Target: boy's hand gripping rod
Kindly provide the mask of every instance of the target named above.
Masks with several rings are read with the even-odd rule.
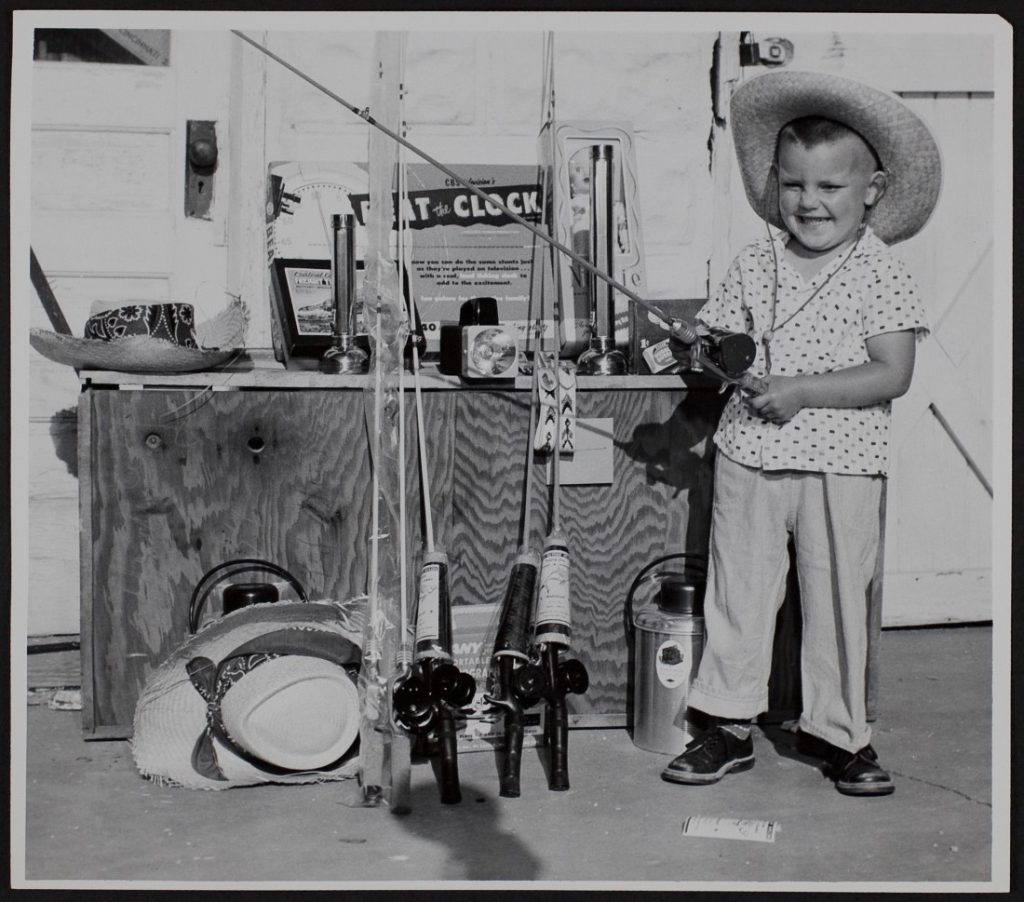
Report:
[[[753,396],[763,394],[768,388],[768,383],[763,379],[748,373],[744,373],[737,376],[730,375],[720,368],[703,354],[697,354],[697,360],[701,366],[707,369],[714,375],[725,383],[736,385],[740,391]],[[726,385],[722,385],[722,392],[726,389]]]
[[[513,220],[567,256],[580,266],[618,291],[630,300],[668,324],[671,336],[676,340],[689,345],[697,341],[697,331],[692,324],[682,319],[670,316],[655,304],[641,297],[562,243],[512,210],[499,199],[488,194],[402,136],[383,125],[371,116],[368,109],[360,109],[309,76],[241,31],[233,30],[234,34],[301,78],[323,93],[432,165],[463,187],[499,209]]]

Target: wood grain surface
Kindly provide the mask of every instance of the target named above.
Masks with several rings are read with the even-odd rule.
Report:
[[[366,591],[372,475],[362,390],[216,391],[150,388],[140,390],[87,389],[90,411],[88,532],[91,551],[83,643],[89,712],[84,719],[95,731],[130,730],[135,701],[148,673],[187,637],[188,603],[195,587],[210,568],[235,557],[260,557],[292,571],[312,597],[348,598]],[[613,483],[561,487],[560,528],[568,543],[571,565],[572,644],[569,653],[585,663],[592,683],[586,694],[569,698],[575,724],[625,717],[631,704],[632,662],[625,608],[627,590],[638,572],[655,557],[680,550],[706,552],[712,484],[712,432],[723,400],[715,392],[673,390],[579,391],[580,418],[609,417],[613,420]],[[518,546],[528,443],[529,397],[527,392],[478,387],[423,393],[435,547],[448,553],[452,604],[469,605],[500,602]],[[408,585],[413,596],[424,537],[422,493],[416,444],[414,394],[406,393]],[[544,457],[531,454],[532,506],[527,542],[538,554],[551,528],[552,488],[546,484]],[[211,595],[209,617],[220,611]]]

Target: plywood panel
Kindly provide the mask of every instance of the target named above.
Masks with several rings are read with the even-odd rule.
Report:
[[[347,598],[365,591],[369,548],[370,472],[363,391],[218,392],[145,390],[91,390],[86,401],[93,413],[90,484],[84,509],[89,524],[86,611],[87,730],[127,726],[144,677],[185,635],[188,598],[209,568],[233,557],[262,557],[289,568],[315,597]],[[572,554],[574,649],[591,672],[592,689],[572,702],[574,715],[625,715],[630,674],[624,605],[629,583],[650,559],[673,550],[706,548],[711,485],[710,434],[722,399],[714,392],[581,391],[579,416],[611,416],[615,424],[613,485],[565,487],[562,496],[562,526]],[[425,393],[431,497],[436,546],[449,553],[453,604],[500,602],[516,548],[528,418],[526,392],[466,391]],[[423,533],[412,392],[406,393],[409,573],[412,594]],[[536,502],[530,539],[537,550],[548,531],[549,496],[540,463],[532,469]],[[254,454],[248,443],[258,436],[265,450]]]
[[[983,622],[992,620],[995,614],[1006,615],[1006,611],[998,612],[993,609],[991,568],[917,572],[910,571],[892,574],[887,578],[886,591],[901,600],[898,608],[884,617],[884,626],[901,627],[949,623]]]
[[[580,393],[578,415],[610,417],[614,420],[613,485],[564,486],[561,496],[561,526],[570,550],[573,617],[573,649],[590,671],[591,686],[585,696],[570,698],[570,711],[579,715],[626,712],[629,698],[628,647],[624,606],[629,585],[641,569],[655,557],[675,550],[706,550],[711,487],[710,447],[707,441],[718,403],[716,395],[624,392]],[[500,602],[517,548],[528,411],[526,398],[479,391],[459,401],[453,507],[460,515],[454,524],[452,596],[460,603]],[[550,529],[551,491],[543,483],[543,465],[534,466],[534,507],[529,543],[539,553]]]
[[[908,430],[913,439],[894,451],[888,506],[886,573],[937,571],[991,567],[991,500],[941,426],[927,407],[921,406],[915,422]],[[887,609],[894,613],[894,606],[900,603],[898,594],[887,594]]]
[[[217,564],[239,557],[262,557],[292,571],[312,597],[347,598],[365,589],[370,475],[360,394],[311,393],[281,404],[278,396],[262,393],[106,392],[94,394],[92,514],[93,545],[92,630],[98,642],[93,651],[97,724],[130,724],[134,701],[146,673],[186,637],[188,598],[205,572]],[[250,441],[263,441],[263,452],[253,452]]]

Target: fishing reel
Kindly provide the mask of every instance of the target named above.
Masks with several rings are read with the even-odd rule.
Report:
[[[673,374],[681,372],[701,372],[708,368],[716,375],[736,380],[748,371],[756,356],[756,344],[751,336],[745,333],[698,326],[671,332],[669,337],[645,349],[642,354],[652,374]]]
[[[525,709],[537,704],[544,698],[559,690],[567,694],[584,694],[589,687],[589,675],[584,664],[576,659],[559,660],[553,671],[550,675],[540,663],[530,662],[519,666],[512,674],[511,688]]]
[[[442,713],[440,709],[441,704],[456,709],[467,706],[472,700],[476,691],[476,681],[470,674],[462,672],[453,664],[449,662],[434,664],[428,659],[416,664],[412,674],[395,687],[392,700],[395,719],[407,732],[423,735],[433,732],[438,725]]]
[[[674,333],[666,340],[647,349],[644,353],[653,372],[678,371],[702,372],[706,366],[717,374],[723,374],[732,380],[745,374],[756,358],[756,344],[751,336],[745,333],[699,326],[694,337],[692,329],[689,335],[681,337]]]
[[[705,364],[710,363],[731,378],[736,378],[744,374],[754,362],[756,355],[756,344],[751,336],[745,333],[716,329],[698,332],[697,341],[690,345],[686,352],[689,356],[689,368],[693,371],[698,372],[704,369]]]

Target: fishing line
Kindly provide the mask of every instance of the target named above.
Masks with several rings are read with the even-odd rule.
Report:
[[[771,311],[771,324],[762,334],[761,342],[764,350],[766,376],[771,374],[771,357],[770,344],[776,332],[791,321],[805,309],[811,302],[846,265],[857,249],[866,227],[866,223],[862,222],[859,227],[856,239],[842,261],[809,295],[796,309],[780,323],[776,323],[779,282],[779,260],[774,238],[769,225],[765,222],[772,254],[774,274]]]

